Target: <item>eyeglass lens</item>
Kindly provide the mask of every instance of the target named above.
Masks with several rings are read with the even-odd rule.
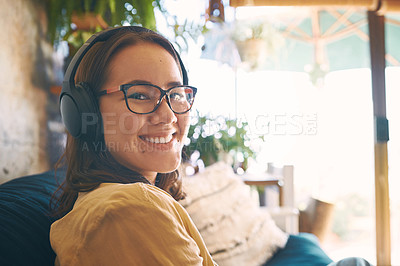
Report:
[[[129,109],[134,112],[139,113],[148,113],[154,111],[160,100],[161,96],[160,90],[156,87],[149,85],[133,85],[126,90],[126,98]],[[168,99],[172,110],[177,113],[183,113],[189,110],[193,104],[194,98],[194,92],[192,88],[185,86],[179,86],[170,90],[167,94]]]

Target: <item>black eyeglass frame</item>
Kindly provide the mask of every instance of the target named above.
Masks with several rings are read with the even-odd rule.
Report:
[[[117,92],[122,91],[124,94],[125,102],[127,107],[130,112],[137,114],[149,114],[155,112],[161,104],[164,97],[165,97],[168,105],[171,110],[176,114],[182,114],[186,113],[191,110],[197,92],[197,88],[192,86],[186,85],[180,85],[174,86],[166,90],[164,90],[160,87],[156,85],[147,83],[136,83],[132,84],[124,84],[120,85],[116,88],[113,88],[101,91],[96,94],[97,98],[108,94]],[[152,111],[144,113],[141,113],[133,111],[130,107],[128,102],[127,91],[130,88],[134,86],[150,86],[156,88],[160,91],[160,97],[157,103],[154,107]],[[188,110],[187,110],[183,112],[178,112],[174,111],[170,103],[169,94],[170,91],[176,88],[180,88],[181,87],[189,88],[193,90],[193,99]]]

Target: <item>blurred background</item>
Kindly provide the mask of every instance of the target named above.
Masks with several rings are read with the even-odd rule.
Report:
[[[158,0],[114,1],[96,0],[0,0],[0,23],[3,33],[0,37],[0,183],[20,176],[44,171],[52,168],[62,154],[65,143],[65,134],[58,109],[58,98],[65,68],[73,55],[90,35],[110,26],[123,25],[141,25],[156,30],[168,38],[180,52],[189,72],[189,83],[199,89],[192,116],[190,132],[185,148],[188,175],[221,159],[230,163],[237,174],[263,174],[269,163],[294,166],[294,196],[296,205],[300,210],[306,207],[310,197],[334,205],[328,232],[320,240],[327,253],[335,260],[350,256],[364,257],[372,262],[376,262],[374,158],[374,124],[367,11],[376,8],[375,1],[360,0],[358,5],[266,6],[250,6],[259,1]],[[391,223],[392,265],[400,265],[400,255],[393,251],[400,250],[400,198],[396,190],[400,185],[400,112],[398,104],[400,97],[400,15],[381,5],[381,15],[385,15],[386,69],[386,104],[390,138],[388,144],[389,190]]]

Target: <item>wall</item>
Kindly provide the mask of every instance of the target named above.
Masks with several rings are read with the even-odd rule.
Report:
[[[47,133],[46,110],[48,95],[49,80],[48,76],[51,71],[51,58],[52,48],[44,39],[44,33],[46,29],[46,19],[45,14],[38,1],[22,0],[0,0],[0,27],[3,31],[0,35],[0,183],[19,176],[36,173],[49,169],[49,165],[46,145]]]

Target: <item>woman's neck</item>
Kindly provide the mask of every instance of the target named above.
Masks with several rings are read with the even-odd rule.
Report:
[[[143,176],[153,185],[155,185],[157,174],[156,172],[152,172],[150,173],[142,173]]]

